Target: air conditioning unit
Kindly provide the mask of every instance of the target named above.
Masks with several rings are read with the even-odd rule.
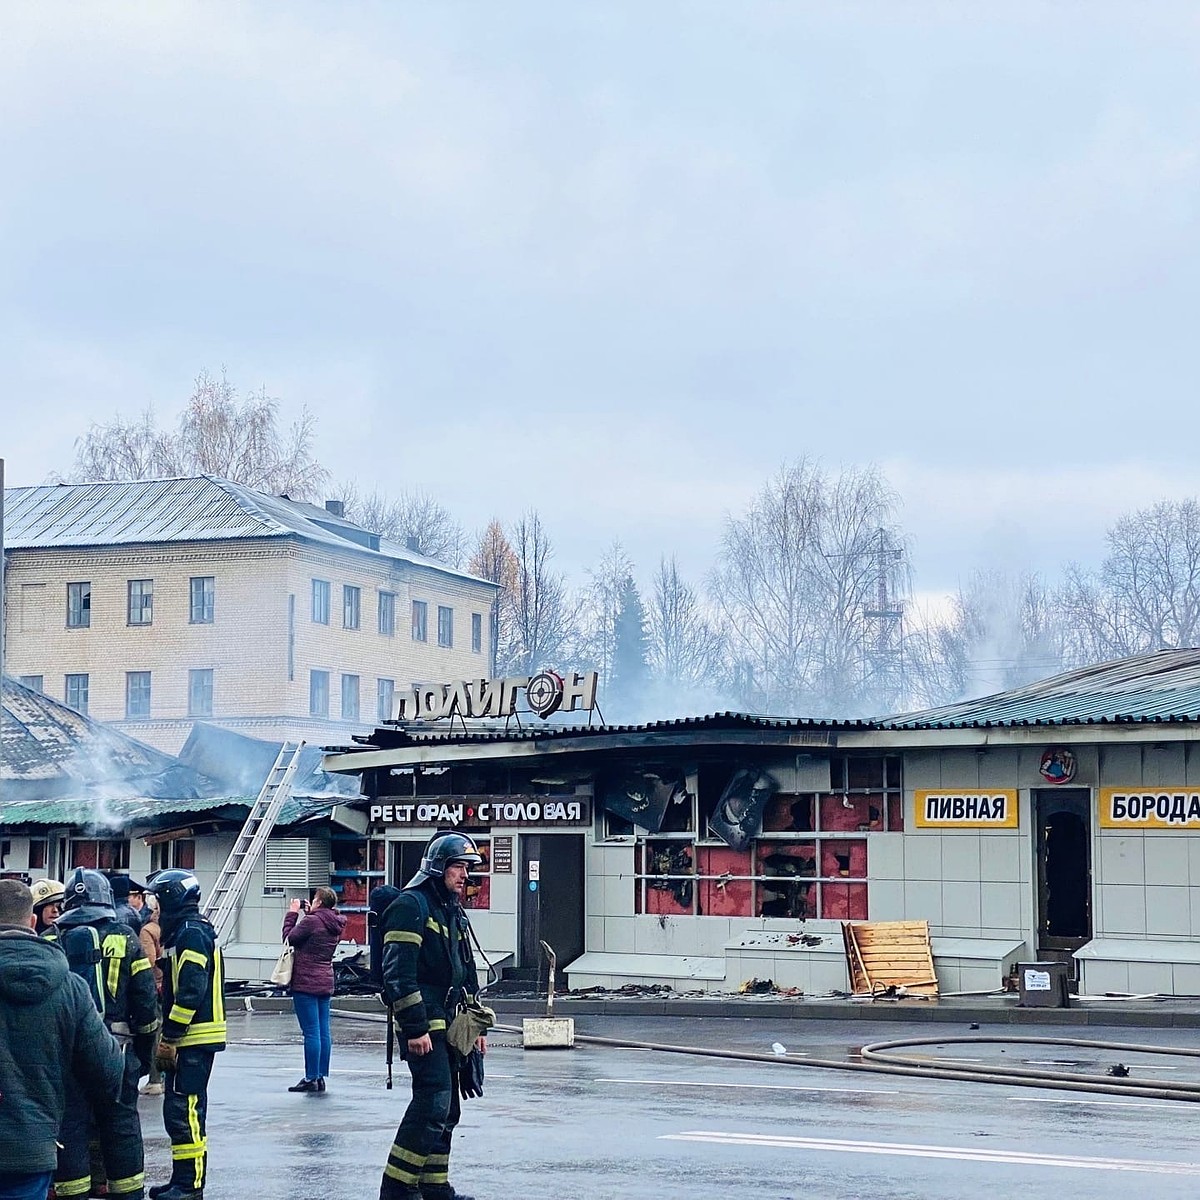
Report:
[[[328,886],[330,882],[330,846],[325,839],[278,838],[268,841],[265,851],[264,870],[264,889],[307,889],[319,886]]]

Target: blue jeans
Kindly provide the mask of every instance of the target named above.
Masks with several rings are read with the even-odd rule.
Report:
[[[0,1200],[45,1200],[53,1177],[53,1172],[49,1171],[31,1174],[0,1171]]]
[[[305,1063],[305,1080],[312,1080],[328,1077],[331,1052],[330,995],[321,996],[298,992],[293,992],[294,1009],[303,1035]]]

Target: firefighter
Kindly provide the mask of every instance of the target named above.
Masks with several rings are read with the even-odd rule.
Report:
[[[380,1200],[472,1200],[451,1187],[448,1177],[452,1135],[460,1114],[457,1061],[446,1039],[447,1022],[459,1003],[478,994],[478,980],[471,951],[469,923],[461,905],[469,867],[484,861],[472,839],[460,833],[443,833],[429,841],[419,870],[383,916],[383,997],[400,1028],[399,1044],[412,1076],[412,1098],[398,1128],[381,1183]],[[481,1052],[487,1047],[482,1036],[477,1043]]]
[[[65,891],[62,882],[50,879],[39,879],[30,886],[33,899],[33,909],[36,921],[35,932],[39,937],[44,937],[48,934],[54,935],[53,925],[61,914]]]
[[[88,1139],[96,1137],[107,1180],[107,1195],[127,1200],[142,1200],[144,1185],[142,1136],[137,1107],[139,1077],[148,1073],[158,1021],[158,1009],[153,972],[134,931],[115,919],[111,889],[101,872],[77,867],[66,880],[63,912],[57,923],[58,941],[72,971],[85,981],[99,1013],[124,1050],[124,1075],[119,1095],[111,1106],[91,1108],[77,1092],[72,1096],[59,1138],[62,1144],[54,1186],[58,1199],[88,1195],[93,1179]]]
[[[165,869],[152,876],[146,887],[159,898],[163,956],[162,1002],[164,1015],[157,1061],[164,1074],[163,1120],[172,1145],[172,1174],[168,1183],[149,1188],[151,1200],[202,1200],[207,1168],[206,1114],[208,1084],[216,1052],[225,1049],[226,1033],[223,993],[223,962],[213,926],[200,912],[201,886],[188,869]]]

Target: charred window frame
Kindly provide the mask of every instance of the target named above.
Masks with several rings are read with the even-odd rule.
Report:
[[[28,845],[28,869],[33,870],[46,870],[49,859],[49,838],[30,838]]]
[[[189,624],[213,624],[215,619],[215,576],[205,576],[203,577],[191,577],[189,581]]]
[[[91,624],[91,585],[90,581],[67,583],[67,619],[66,623],[68,628],[88,628]]]
[[[428,639],[428,609],[427,602],[415,600],[412,603],[412,640],[425,643]]]
[[[126,675],[125,702],[125,719],[148,718],[151,712],[151,671],[128,671]]]
[[[130,844],[128,839],[84,839],[71,838],[68,845],[67,870],[79,867],[103,871],[128,871],[130,860]]]
[[[132,625],[152,625],[153,619],[154,579],[132,579],[127,581],[127,624]]]
[[[706,915],[752,917],[868,919],[869,834],[903,831],[901,760],[898,756],[841,756],[831,758],[830,790],[810,793],[775,793],[766,807],[761,835],[738,852],[713,835],[708,823],[726,778],[706,779],[704,765],[688,779],[694,807],[692,826],[699,835],[665,826],[656,834],[635,828],[635,913],[659,915]],[[625,833],[624,822],[606,813],[605,836],[616,837]],[[725,767],[723,776],[732,776],[733,767]]]

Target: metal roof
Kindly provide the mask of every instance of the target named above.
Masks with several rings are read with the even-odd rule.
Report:
[[[494,586],[491,582],[414,552],[318,506],[280,496],[270,496],[213,475],[167,479],[61,484],[5,489],[5,549],[83,547],[294,537],[345,550],[352,549]]]
[[[1200,649],[1184,648],[1131,657],[1077,669],[1012,690],[933,709],[888,717],[878,723],[878,729],[941,729],[1065,725],[1200,722]]]

